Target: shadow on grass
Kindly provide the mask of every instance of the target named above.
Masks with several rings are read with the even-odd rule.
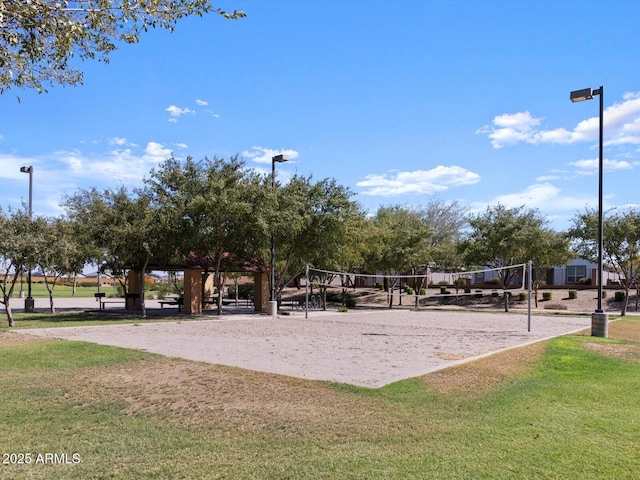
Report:
[[[25,313],[14,313],[15,327],[8,327],[8,323],[5,315],[3,321],[0,321],[0,331],[9,331],[17,329],[47,328],[56,327],[87,326],[113,324],[149,323],[167,321],[177,321],[185,319],[171,315],[161,317],[156,315],[143,318],[139,314],[135,315],[125,312],[83,311],[63,311],[61,312],[51,313],[47,312]]]

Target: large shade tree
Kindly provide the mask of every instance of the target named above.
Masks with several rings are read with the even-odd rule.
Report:
[[[285,185],[277,185],[271,205],[271,211],[265,212],[266,228],[274,237],[276,248],[275,292],[278,298],[285,284],[284,279],[296,277],[304,273],[307,264],[322,268],[333,268],[350,263],[346,256],[354,254],[343,251],[353,240],[354,230],[361,213],[359,205],[351,199],[353,193],[347,188],[338,184],[334,179],[325,179],[315,182],[312,177],[296,175]],[[263,259],[271,255],[265,245],[262,250]]]
[[[630,290],[640,281],[640,213],[636,209],[607,215],[603,220],[603,259],[605,263],[611,266],[620,273],[620,282],[625,292],[625,296],[621,310],[621,315],[626,315]],[[588,259],[594,262],[598,262],[598,214],[596,210],[589,209],[576,215],[573,220],[573,225],[569,232],[574,242],[574,247],[581,257]]]
[[[95,263],[105,263],[116,277],[123,278],[126,270],[132,270],[137,273],[140,286],[142,314],[146,317],[146,309],[144,299],[144,276],[151,261],[161,264],[174,254],[171,249],[172,243],[166,239],[173,233],[165,218],[152,203],[151,197],[144,191],[131,192],[123,187],[117,189],[100,191],[95,188],[87,190],[81,190],[65,199],[64,204],[69,219],[77,224],[81,237],[92,243]]]
[[[467,263],[471,266],[497,269],[498,278],[503,289],[509,288],[517,273],[517,269],[510,267],[526,263],[530,260],[539,259],[544,265],[553,264],[555,260],[536,251],[536,241],[550,234],[551,230],[547,225],[546,219],[535,209],[527,209],[523,206],[514,208],[508,208],[500,203],[493,206],[489,206],[485,211],[470,218],[469,223],[471,230],[461,245],[462,250]],[[508,295],[505,295],[505,310],[508,311]],[[555,249],[561,247],[563,243],[553,243]]]
[[[262,211],[269,202],[267,197],[269,193],[262,178],[254,171],[246,168],[245,163],[236,156],[229,160],[219,159],[196,161],[190,158],[183,162],[174,158],[169,159],[153,172],[146,183],[147,190],[157,208],[166,219],[166,225],[173,234],[163,237],[174,244],[168,248],[177,251],[183,263],[188,259],[194,266],[201,268],[212,275],[218,293],[217,304],[221,313],[222,294],[227,274],[252,257],[267,240],[267,233]]]
[[[385,287],[390,291],[389,300],[389,309],[393,303],[393,291],[397,282],[397,276],[427,265],[432,256],[431,241],[433,231],[424,219],[422,212],[401,206],[395,206],[379,207],[375,217],[371,219],[373,230],[366,257],[366,269],[371,272],[382,273],[387,276]]]
[[[214,12],[227,18],[236,19],[246,16],[242,11],[227,12],[212,6],[209,0],[82,0],[78,1],[28,0],[0,0],[0,94],[14,87],[29,88],[44,92],[47,86],[56,84],[73,85],[82,83],[82,72],[77,68],[72,59],[96,59],[108,62],[110,53],[116,49],[119,43],[136,43],[141,34],[151,28],[161,28],[173,30],[178,20],[189,15],[201,16],[209,12]]]

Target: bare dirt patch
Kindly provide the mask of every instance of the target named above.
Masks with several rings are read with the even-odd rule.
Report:
[[[612,357],[636,361],[640,361],[640,347],[636,344],[629,344],[584,342],[584,346],[600,354]]]
[[[431,373],[422,377],[423,381],[436,392],[443,393],[460,392],[466,394],[480,394],[500,385],[514,380],[534,366],[540,356],[544,352],[545,342],[540,342],[515,349],[501,352],[485,358]]]

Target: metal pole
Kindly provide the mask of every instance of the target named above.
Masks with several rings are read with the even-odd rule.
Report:
[[[271,259],[270,274],[271,292],[270,299],[271,301],[270,306],[270,310],[271,315],[277,315],[277,303],[275,307],[273,302],[277,302],[276,296],[275,277],[275,237],[273,231],[273,225],[271,228]],[[271,177],[272,189],[275,199],[275,160],[276,159],[272,158],[272,170]]]
[[[305,274],[305,319],[309,318],[308,317],[309,292],[308,285],[309,287],[309,267],[307,264]]]
[[[532,331],[531,330],[531,305],[532,283],[532,262],[533,261],[529,260],[527,266],[527,272],[528,294],[528,332]]]
[[[604,100],[603,85],[599,89],[599,176],[598,211],[598,300],[596,313],[603,313],[602,303],[603,295],[603,245],[604,241],[603,222],[603,110]]]

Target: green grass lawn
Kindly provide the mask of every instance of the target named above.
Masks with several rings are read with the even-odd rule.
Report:
[[[89,297],[94,297],[94,294],[98,291],[97,286],[93,287],[87,287],[77,286],[75,294],[74,296],[73,287],[60,284],[58,284],[53,288],[54,298],[67,298],[76,297],[80,298]],[[43,283],[32,283],[32,297],[37,298],[48,298],[49,294],[45,284]],[[113,290],[111,287],[102,287],[100,291],[112,296]],[[19,285],[16,285],[15,292],[15,298],[18,298],[19,292]],[[23,286],[24,295],[27,296],[27,286],[25,282]]]
[[[627,479],[638,478],[640,462],[637,452],[640,436],[640,319],[631,317],[611,323],[609,340],[577,335],[557,338],[542,345],[526,347],[378,389],[310,381],[158,356],[136,351],[61,340],[22,339],[4,329],[0,333],[0,403],[2,407],[0,436],[3,452],[0,479],[126,478],[260,478],[289,479],[347,478],[386,479],[534,478]],[[13,458],[30,453],[30,464],[11,464]],[[44,463],[46,452],[68,463]]]

